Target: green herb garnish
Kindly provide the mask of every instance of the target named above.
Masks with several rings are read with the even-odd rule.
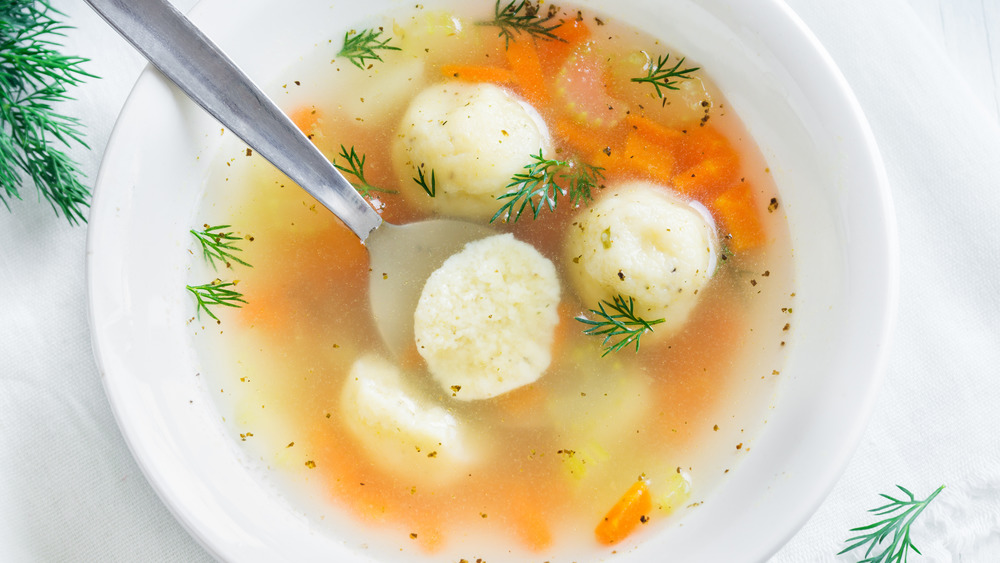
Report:
[[[571,160],[569,164],[569,171],[560,176],[568,181],[567,192],[572,204],[576,206],[593,199],[592,192],[593,189],[600,186],[600,182],[605,179],[602,172],[603,168],[577,161]]]
[[[538,15],[540,8],[527,0],[516,1],[512,0],[502,8],[501,1],[497,0],[495,6],[495,11],[493,20],[476,23],[479,25],[494,26],[500,29],[498,36],[505,38],[505,48],[509,48],[510,41],[517,35],[524,33],[539,39],[565,41],[552,32],[561,26],[561,21],[552,25],[546,25],[554,19],[556,14],[550,11],[544,18]]]
[[[57,215],[61,212],[71,224],[87,221],[82,208],[88,207],[89,189],[80,182],[81,173],[77,163],[52,145],[55,141],[69,148],[73,142],[85,148],[80,120],[58,113],[55,108],[56,104],[72,99],[67,93],[69,88],[81,84],[84,77],[97,78],[80,68],[88,59],[60,54],[55,38],[62,37],[69,27],[56,21],[54,15],[63,15],[43,0],[7,0],[0,3],[0,187],[0,200],[10,210],[7,198],[22,199],[18,189],[22,182],[21,171],[32,180],[41,198],[47,200]]]
[[[508,191],[502,195],[498,196],[498,200],[507,200],[489,221],[493,222],[502,217],[504,221],[517,221],[529,205],[533,213],[533,217],[537,219],[542,209],[546,207],[551,211],[555,211],[559,195],[567,195],[575,206],[592,198],[592,190],[599,186],[599,182],[603,179],[602,168],[573,160],[565,161],[545,158],[541,149],[537,155],[530,155],[533,162],[524,166],[525,172],[515,174],[507,187]]]
[[[436,180],[434,170],[431,170],[430,179],[430,185],[428,186],[426,177],[421,166],[417,167],[418,177],[414,177],[413,179],[432,199],[436,194]]]
[[[230,288],[235,287],[236,282],[225,282],[217,279],[209,283],[197,286],[186,285],[186,289],[194,295],[197,301],[197,313],[200,319],[201,310],[205,312],[219,323],[221,322],[210,308],[217,305],[240,308],[247,303],[243,298],[243,294]]]
[[[672,68],[666,68],[670,55],[658,57],[656,64],[650,64],[647,70],[647,76],[631,79],[632,82],[643,83],[649,83],[653,85],[659,98],[663,98],[663,91],[660,89],[675,90],[679,90],[677,85],[681,79],[691,79],[690,73],[700,70],[700,67],[688,68],[680,70],[686,58],[680,58]]]
[[[917,554],[921,553],[912,542],[910,536],[910,526],[931,501],[944,489],[944,484],[923,500],[916,500],[913,494],[904,487],[897,485],[900,490],[907,495],[908,499],[898,499],[886,494],[879,495],[890,501],[888,504],[869,510],[874,515],[887,517],[870,525],[850,529],[851,532],[866,532],[848,539],[846,543],[855,542],[837,554],[839,555],[863,546],[870,543],[865,553],[865,558],[858,563],[902,563],[908,560],[908,553],[911,548]],[[885,545],[884,550],[874,555],[870,554],[891,536],[891,541]]]
[[[383,32],[382,30],[366,29],[358,33],[349,30],[345,35],[343,46],[337,56],[348,58],[353,65],[361,69],[365,69],[367,61],[383,61],[376,50],[389,50],[400,51],[399,47],[387,45],[392,38],[388,37],[379,42],[379,38]]]
[[[665,318],[648,321],[634,314],[634,301],[632,297],[628,297],[627,304],[623,295],[617,295],[612,302],[601,300],[598,311],[591,309],[590,313],[598,317],[597,321],[579,315],[576,320],[592,327],[583,332],[588,335],[605,336],[601,346],[606,346],[602,356],[620,350],[634,342],[636,353],[639,348],[639,340],[642,335],[653,330],[652,326],[665,322]],[[611,340],[618,337],[622,337],[616,342],[609,344]]]
[[[393,194],[398,192],[374,186],[367,182],[364,175],[365,154],[358,155],[353,145],[349,150],[342,144],[341,149],[340,157],[347,161],[347,165],[343,166],[334,162],[335,167],[342,172],[351,174],[357,178],[358,182],[351,182],[355,188],[363,197],[367,197],[373,192],[379,192]]]
[[[231,268],[231,260],[248,267],[253,266],[231,253],[243,251],[231,241],[243,240],[243,237],[238,236],[231,232],[221,230],[230,228],[230,225],[222,225],[210,226],[205,223],[203,231],[190,230],[190,232],[201,244],[204,258],[216,269],[216,259]]]

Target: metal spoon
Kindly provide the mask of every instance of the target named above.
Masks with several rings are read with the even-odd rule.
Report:
[[[429,220],[400,226],[385,222],[332,164],[273,102],[213,43],[166,0],[84,0],[169,79],[211,115],[259,154],[273,164],[325,206],[356,234],[367,248],[370,256],[370,303],[377,327],[390,350],[397,353],[413,342],[412,315],[427,277],[449,256],[462,248],[466,243],[492,234],[491,230],[483,226],[456,220]]]

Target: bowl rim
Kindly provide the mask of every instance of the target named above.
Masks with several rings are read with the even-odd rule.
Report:
[[[843,75],[819,40],[794,11],[782,0],[762,0],[758,3],[767,11],[782,18],[783,32],[800,42],[799,46],[821,62],[837,92],[833,99],[840,102],[864,147],[858,154],[867,157],[863,164],[872,169],[874,190],[870,193],[880,207],[886,275],[881,284],[873,284],[871,289],[883,296],[881,310],[870,317],[879,321],[877,331],[882,344],[872,357],[863,362],[869,369],[869,386],[860,395],[864,400],[845,427],[845,440],[835,456],[831,456],[826,474],[818,480],[825,486],[816,488],[810,498],[787,521],[791,524],[772,536],[773,540],[749,555],[756,560],[763,560],[777,552],[812,516],[839,480],[857,449],[873,412],[886,371],[899,301],[899,245],[896,219],[888,178],[874,135],[860,104]],[[225,559],[228,553],[215,536],[198,525],[187,507],[179,503],[171,493],[175,484],[157,468],[149,465],[144,451],[143,436],[131,429],[121,405],[125,399],[113,384],[115,367],[107,360],[112,343],[102,340],[99,319],[102,313],[94,310],[95,296],[99,290],[101,274],[95,270],[91,257],[102,252],[99,244],[102,238],[105,189],[100,189],[109,174],[105,168],[110,165],[107,156],[124,150],[128,141],[124,123],[119,119],[112,130],[96,182],[87,239],[87,268],[89,323],[93,348],[102,383],[122,435],[140,469],[165,506],[197,542],[216,559]],[[124,115],[148,86],[166,82],[163,76],[147,64],[132,88],[122,110]],[[222,4],[217,0],[200,0],[188,14],[197,24],[210,19]]]

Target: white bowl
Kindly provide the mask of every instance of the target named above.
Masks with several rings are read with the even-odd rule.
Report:
[[[897,294],[897,246],[889,191],[876,146],[858,104],[829,56],[797,17],[780,0],[618,0],[614,9],[616,17],[666,40],[706,67],[756,139],[775,176],[790,225],[796,265],[795,332],[773,411],[752,452],[698,510],[631,551],[614,556],[614,561],[657,561],[666,553],[675,561],[761,561],[775,552],[805,521],[831,489],[852,454],[871,410],[885,361]],[[105,154],[91,214],[88,247],[91,317],[94,345],[106,390],[126,440],[153,487],[182,524],[217,558],[232,561],[323,560],[366,561],[371,556],[350,551],[343,540],[319,530],[259,479],[225,433],[199,376],[185,321],[192,315],[189,297],[184,290],[190,243],[186,230],[194,223],[211,156],[222,141],[218,126],[154,71],[147,70],[139,79],[121,115]],[[338,38],[346,27],[364,22],[367,15],[410,4],[385,0],[331,3],[326,0],[300,0],[293,11],[271,0],[243,0],[239,3],[205,0],[190,16],[260,83],[268,84],[279,71],[318,43]],[[601,11],[597,0],[579,0],[578,4]]]

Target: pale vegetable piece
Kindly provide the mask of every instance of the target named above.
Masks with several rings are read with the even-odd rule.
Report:
[[[429,87],[413,99],[402,120],[393,143],[393,162],[403,195],[416,205],[445,215],[484,220],[491,218],[500,206],[496,198],[505,193],[513,175],[523,171],[524,167],[532,162],[531,155],[550,151],[551,139],[543,120],[532,107],[512,94],[492,84],[469,84],[458,82],[450,82]],[[431,197],[413,181],[419,167],[429,179],[433,171],[436,185],[436,197]]]
[[[663,318],[665,322],[654,327],[654,334],[672,334],[683,326],[698,300],[698,294],[708,281],[715,267],[716,251],[714,228],[707,217],[694,207],[674,197],[663,187],[647,182],[632,182],[607,190],[599,201],[580,212],[571,225],[566,244],[567,269],[579,297],[586,306],[596,309],[601,301],[611,302],[618,295],[635,299],[635,315],[649,321]]]
[[[634,51],[625,56],[610,58],[610,69],[615,92],[631,103],[632,107],[641,109],[638,113],[668,127],[679,129],[696,126],[700,122],[708,120],[715,110],[715,103],[712,93],[702,79],[700,70],[690,74],[688,78],[675,79],[674,89],[661,88],[662,98],[650,84],[631,80],[647,76],[651,65],[658,63],[658,57],[644,51]],[[667,63],[667,68],[671,67],[681,59],[672,53]],[[681,68],[697,67],[699,65],[685,61]]]
[[[425,58],[430,66],[436,67],[444,63],[454,63],[467,60],[471,61],[481,53],[484,48],[478,34],[474,32],[476,28],[475,24],[447,11],[439,10],[423,10],[411,16],[393,22],[393,37],[399,41],[398,45],[404,53]]]
[[[572,377],[562,381],[558,390],[546,404],[546,413],[561,442],[574,451],[573,455],[564,457],[561,466],[578,492],[591,493],[598,484],[609,479],[609,472],[620,471],[620,460],[634,458],[636,453],[621,449],[632,447],[628,438],[643,429],[657,400],[652,387],[653,380],[648,374],[632,371],[622,357],[612,356],[599,362],[595,360],[592,348],[580,345],[571,350],[572,360],[577,367]]]
[[[654,507],[660,511],[664,516],[671,514],[688,503],[692,485],[691,475],[685,470],[666,474],[663,478],[652,480],[650,488]]]
[[[423,88],[425,84],[424,72],[425,68],[425,61],[423,57],[395,51],[389,51],[379,54],[384,60],[362,71],[354,67],[346,66],[338,76],[342,81],[351,81],[351,95],[344,95],[338,101],[348,118],[371,123],[378,123],[387,119],[392,113],[386,112],[385,108],[397,107],[403,104],[413,90]]]
[[[425,284],[414,315],[415,342],[433,377],[449,393],[459,400],[487,399],[536,381],[549,366],[555,327],[559,321],[557,311],[560,293],[559,281],[553,264],[530,245],[516,240],[508,233],[469,243],[431,275]]]
[[[400,371],[394,364],[374,355],[360,357],[352,366],[342,391],[340,415],[346,425],[379,467],[388,472],[422,482],[441,483],[462,475],[476,458],[456,418],[442,407],[423,404],[404,385]]]

